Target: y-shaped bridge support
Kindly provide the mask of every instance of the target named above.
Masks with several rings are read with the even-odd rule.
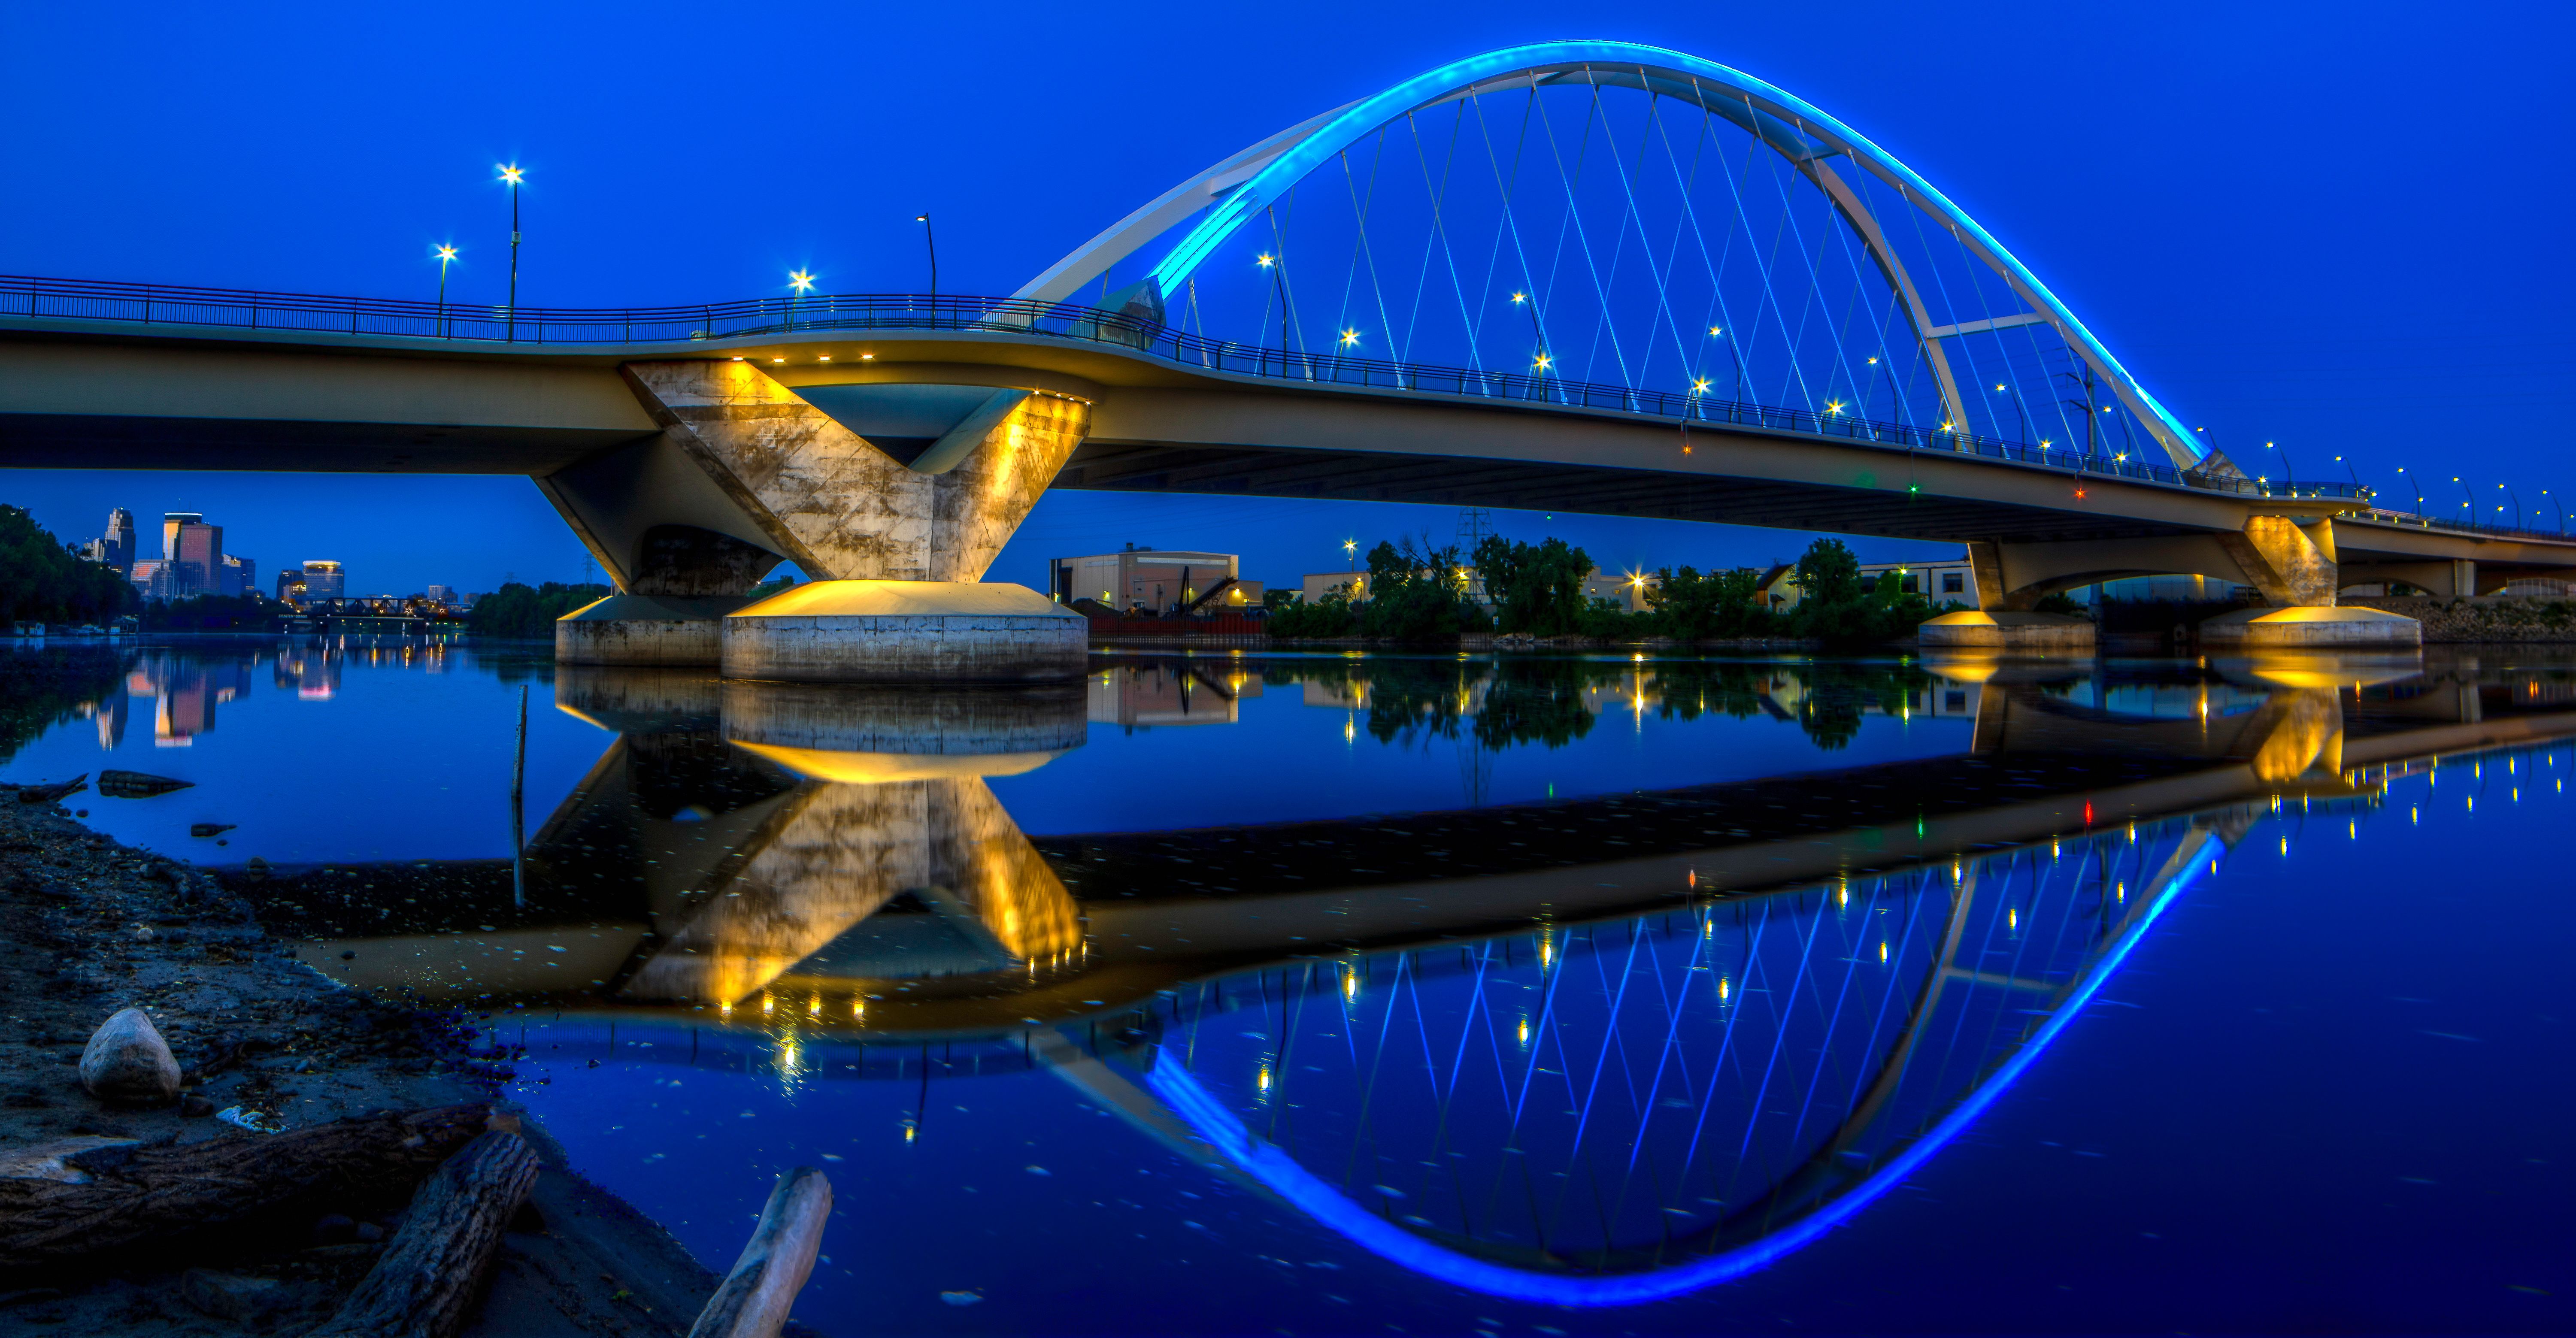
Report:
[[[916,394],[939,436],[864,438],[746,361],[629,363],[622,372],[663,432],[538,482],[616,581],[620,592],[558,624],[558,658],[583,663],[722,664],[729,677],[857,681],[1019,681],[1079,676],[1088,634],[1084,620],[1025,587],[980,583],[982,575],[1088,429],[1088,403],[1046,391],[971,387],[888,387]],[[784,558],[817,580],[751,606],[752,585]]]
[[[2093,629],[2086,620],[2036,613],[2036,602],[2052,593],[2105,581],[2149,575],[2192,574],[2256,587],[2266,606],[2219,615],[2201,624],[2203,640],[2222,645],[2365,648],[2419,646],[2422,634],[2416,621],[2372,609],[2337,607],[2340,573],[2332,520],[2324,517],[2253,516],[2235,533],[2042,543],[1970,542],[1966,545],[1980,600],[1980,610],[1931,619],[1921,629],[1924,644],[2038,652],[2090,651]]]

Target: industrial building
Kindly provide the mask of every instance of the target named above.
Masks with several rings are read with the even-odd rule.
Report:
[[[1122,614],[1147,616],[1260,606],[1263,595],[1262,583],[1241,580],[1237,555],[1195,551],[1144,549],[1131,544],[1119,553],[1057,558],[1050,561],[1050,585],[1056,601],[1067,604],[1089,600]]]

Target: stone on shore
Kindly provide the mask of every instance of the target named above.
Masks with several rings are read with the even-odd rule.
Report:
[[[141,1009],[127,1008],[115,1014],[95,1032],[84,1051],[78,1068],[83,1086],[94,1096],[111,1103],[142,1105],[164,1105],[178,1098],[182,1072],[168,1046],[148,1016]]]

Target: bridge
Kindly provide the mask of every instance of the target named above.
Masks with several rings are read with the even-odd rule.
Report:
[[[2557,533],[2441,521],[2384,507],[2360,484],[2250,474],[2166,409],[2031,271],[1939,191],[1849,126],[1784,90],[1698,57],[1615,42],[1516,47],[1454,63],[1261,140],[1140,207],[1008,297],[829,294],[634,310],[511,308],[24,278],[0,279],[0,465],[511,473],[533,478],[620,591],[559,630],[567,660],[718,664],[772,678],[1063,677],[1079,671],[1081,627],[1044,597],[980,577],[1047,487],[1423,502],[1771,525],[1966,544],[1984,611],[1926,632],[1935,640],[1996,645],[2068,636],[2031,607],[2049,592],[2137,574],[2200,574],[2256,587],[2267,607],[2208,629],[2259,644],[2415,640],[2412,621],[2337,604],[2344,587],[2395,580],[2453,596],[2576,567],[2576,546]],[[743,609],[759,576],[790,559],[819,581],[784,604]]]
[[[2053,1046],[2169,907],[2272,813],[2368,817],[2390,779],[2438,764],[2503,773],[2576,735],[2568,685],[2553,671],[2465,663],[2435,676],[2368,658],[2271,655],[2207,670],[2022,669],[1990,659],[1949,661],[1899,696],[1929,707],[1956,693],[1976,727],[1965,754],[1671,791],[1321,822],[1030,839],[981,779],[1043,766],[1080,735],[1080,698],[1044,687],[997,711],[996,695],[744,682],[617,667],[562,672],[557,705],[619,734],[530,845],[527,904],[511,905],[507,867],[397,863],[231,878],[316,968],[353,983],[556,1008],[605,1028],[548,1054],[748,1068],[790,1083],[873,1080],[904,1093],[909,1133],[937,1132],[930,1086],[1043,1066],[1180,1155],[1303,1215],[1392,1264],[1486,1294],[1578,1307],[1631,1304],[1712,1286],[1812,1244],[1936,1156]],[[1885,691],[1836,665],[1395,664],[1337,684],[1410,720],[1430,697],[1472,697],[1483,672],[1590,673],[1641,709],[1706,709],[1747,693],[1802,721],[1840,693]],[[1341,674],[1350,666],[1275,662],[1249,672]]]

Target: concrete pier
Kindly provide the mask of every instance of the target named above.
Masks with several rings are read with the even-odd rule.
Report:
[[[1088,620],[1027,587],[997,583],[843,580],[811,582],[742,609],[725,618],[720,666],[726,678],[814,682],[951,684],[1061,682],[1078,680],[1087,669]]]
[[[1973,649],[2029,654],[2091,655],[2094,651],[2096,628],[2090,620],[2066,615],[2030,612],[1965,610],[1932,618],[1919,626],[1918,638],[1926,649]]]
[[[2212,648],[2303,647],[2364,650],[2421,646],[2422,625],[2413,619],[2363,606],[2245,608],[2212,617],[2199,624],[2198,636],[2204,646]]]
[[[555,623],[556,658],[559,663],[650,667],[671,666],[709,666],[720,662],[722,618],[751,602],[747,595],[669,596],[625,593],[611,595],[564,616]]]

